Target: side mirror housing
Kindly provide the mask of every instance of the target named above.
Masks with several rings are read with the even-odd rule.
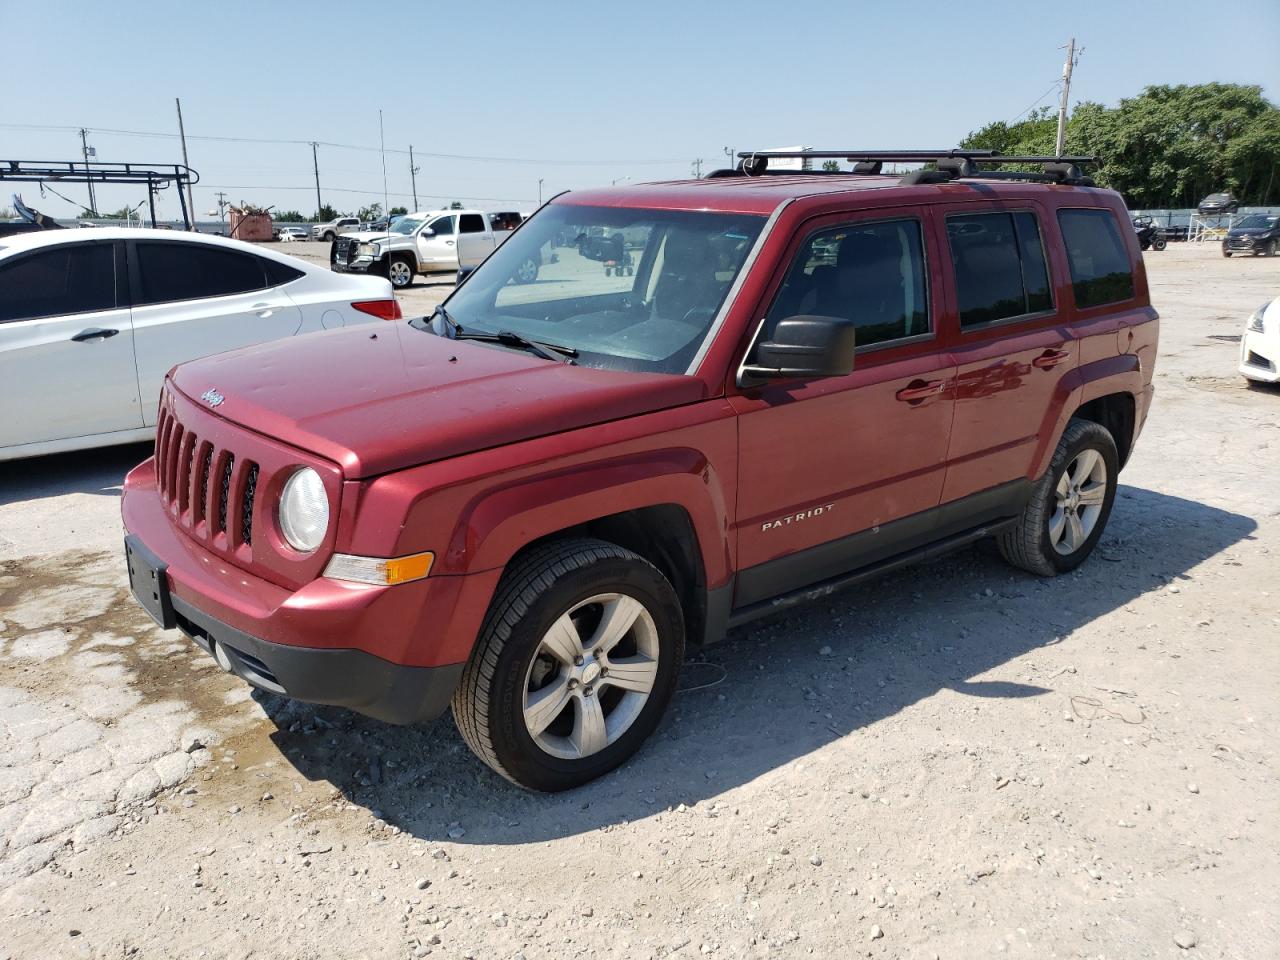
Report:
[[[771,339],[757,344],[755,363],[744,366],[739,381],[739,386],[748,386],[775,379],[812,379],[847,375],[853,371],[856,340],[853,320],[822,316],[802,315],[786,318],[779,322]]]
[[[431,237],[435,235],[435,231],[431,227],[426,227],[421,230],[421,236],[427,237]]]

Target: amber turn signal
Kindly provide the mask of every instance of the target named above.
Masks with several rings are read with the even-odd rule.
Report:
[[[334,579],[379,585],[393,585],[422,579],[429,575],[434,559],[433,552],[424,552],[396,558],[386,559],[337,554],[332,557],[325,569],[324,576]]]

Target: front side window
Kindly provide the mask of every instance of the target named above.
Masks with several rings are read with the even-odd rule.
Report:
[[[154,242],[136,242],[135,247],[140,278],[140,289],[134,297],[135,304],[140,305],[219,297],[262,289],[267,285],[260,259],[253,256],[209,246],[177,242],[158,241]]]
[[[1053,310],[1053,301],[1037,218],[1030,212],[1006,212],[949,216],[946,221],[954,272],[961,327],[971,327]]]
[[[454,234],[454,218],[450,216],[438,218],[430,222],[429,226],[435,236],[445,236]]]
[[[926,273],[920,223],[915,218],[872,223],[852,224],[816,233],[802,246],[770,310],[757,342],[770,339],[779,321],[791,316],[816,315],[849,319],[855,323],[857,346],[863,347],[930,333],[931,327],[927,297]]]
[[[578,364],[611,369],[684,374],[691,366],[765,222],[762,216],[712,212],[593,207],[556,203],[544,209],[495,250],[447,302],[448,313],[467,330],[495,333],[506,329],[533,340],[574,348]]]
[[[1131,265],[1114,217],[1110,211],[1099,209],[1061,209],[1058,215],[1071,271],[1076,307],[1083,308],[1127,300],[1133,297],[1134,289]]]
[[[0,323],[4,322],[110,310],[117,307],[115,279],[115,245],[110,243],[58,246],[0,263]]]
[[[484,216],[480,214],[465,214],[460,216],[459,233],[466,233],[485,232]]]

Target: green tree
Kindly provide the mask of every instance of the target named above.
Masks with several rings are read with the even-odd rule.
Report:
[[[389,211],[389,216],[407,215],[409,211],[406,206],[392,206]]]
[[[100,218],[114,220],[124,220],[129,219],[132,215],[132,209],[126,206],[119,209],[113,212],[103,212],[99,214]]]
[[[329,204],[325,204],[321,206],[312,220],[312,222],[327,222],[337,219],[339,215],[337,211]]]
[[[308,222],[308,218],[299,211],[290,209],[292,210],[276,210],[271,213],[274,221],[289,223],[294,222]]]
[[[449,209],[456,210],[464,209],[463,203],[455,200],[449,205]]]
[[[822,170],[829,172],[838,172],[840,168],[839,162],[833,159],[830,159],[823,162],[822,166]]]
[[[1246,206],[1268,206],[1280,202],[1280,109],[1265,99],[1259,86],[1210,83],[1196,85],[1148,86],[1137,97],[1122,99],[1114,108],[1091,102],[1078,103],[1066,127],[1066,153],[1096,155],[1101,161],[1094,178],[1101,184],[1120,191],[1132,209],[1193,208],[1207,193],[1228,189]],[[1047,107],[1016,124],[993,122],[964,138],[963,147],[996,149],[1004,153],[1052,154],[1056,136],[1056,117]]]
[[[382,212],[382,204],[375,202],[367,206],[361,207],[355,215],[362,221],[371,221],[380,219]]]

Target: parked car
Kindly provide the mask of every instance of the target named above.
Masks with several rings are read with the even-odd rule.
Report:
[[[278,241],[285,242],[305,241],[309,239],[308,233],[303,228],[286,226],[278,228],[276,233]]]
[[[347,233],[358,231],[360,227],[360,220],[355,217],[339,217],[338,219],[312,225],[310,233],[312,239],[331,243],[337,236]]]
[[[1198,203],[1198,210],[1201,215],[1223,215],[1237,212],[1239,207],[1238,201],[1230,192],[1219,192],[1210,194]]]
[[[899,176],[742,176],[561,194],[516,231],[435,311],[377,337],[350,330],[181,365],[166,379],[156,455],[128,474],[121,500],[133,593],[161,626],[181,629],[229,670],[258,688],[406,724],[438,716],[450,703],[466,743],[499,774],[534,790],[570,789],[619,765],[653,732],[674,691],[686,644],[717,642],[728,629],[915,561],[993,536],[1012,565],[1043,577],[1076,569],[1099,543],[1115,500],[1118,478],[1149,411],[1158,326],[1138,245],[1121,198],[1054,164],[1062,179],[1053,186],[930,170]],[[521,265],[559,237],[624,235],[635,269],[621,274],[570,247],[537,284],[517,283]],[[186,455],[193,445],[208,451],[203,469]],[[762,694],[756,722],[769,726]]]
[[[182,232],[111,227],[85,231],[74,229],[44,231],[7,238],[0,250],[0,436],[0,460],[144,440],[155,434],[156,402],[165,373],[176,363],[235,348],[303,333],[400,317],[399,307],[386,280],[338,276],[314,265],[243,242]]]
[[[387,277],[396,289],[408,287],[416,275],[457,271],[461,259],[480,261],[507,237],[508,231],[494,231],[486,213],[475,210],[450,210],[413,213],[396,221],[387,231],[368,231],[339,236],[331,248],[331,268],[339,272],[371,273]]]
[[[1251,382],[1275,384],[1280,381],[1280,296],[1268,303],[1261,305],[1248,319],[1242,339],[1239,372]]]
[[[1245,254],[1275,256],[1280,249],[1280,215],[1254,214],[1245,217],[1231,227],[1222,241],[1222,252],[1224,257],[1230,257],[1234,254]]]

